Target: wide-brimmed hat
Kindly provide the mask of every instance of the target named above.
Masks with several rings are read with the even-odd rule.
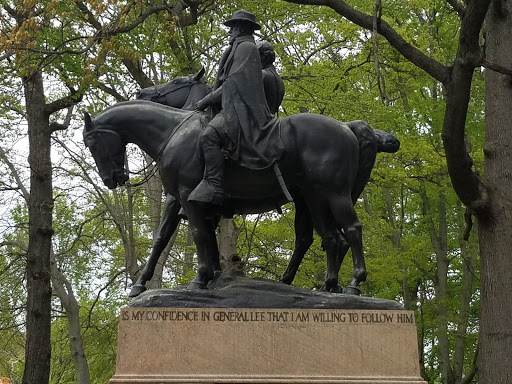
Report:
[[[261,26],[255,21],[256,19],[254,14],[248,11],[244,10],[240,10],[233,12],[231,19],[228,20],[223,24],[229,27],[238,22],[246,22],[250,24],[254,27],[255,30],[260,30]]]

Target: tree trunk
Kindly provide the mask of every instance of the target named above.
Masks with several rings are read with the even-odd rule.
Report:
[[[163,188],[160,177],[157,171],[144,185],[144,191],[148,201],[153,240],[158,236],[158,231],[162,216],[162,202]],[[157,289],[162,287],[163,269],[169,255],[170,249],[169,244],[173,244],[176,232],[172,237],[168,244],[159,257],[154,273],[151,279],[147,284],[149,289]],[[146,164],[152,164],[152,159],[146,154],[144,154]],[[148,174],[151,174],[156,166],[155,163],[147,168]]]
[[[471,248],[463,238],[464,218],[460,201],[457,207],[458,211],[460,230],[459,242],[460,246],[462,261],[462,275],[459,319],[457,324],[457,328],[455,338],[455,345],[453,355],[454,384],[459,384],[463,383],[464,364],[466,358],[466,350],[467,344],[466,339],[470,313],[471,309],[471,300],[473,292],[473,285],[475,277],[475,268],[477,252]]]
[[[115,204],[114,208],[115,212],[115,216],[113,216],[121,235],[125,256],[125,266],[133,285],[136,282],[141,272],[138,263],[135,245],[133,221],[133,193],[131,187],[126,187],[126,206],[124,203],[122,193],[115,190],[113,192]]]
[[[244,265],[237,252],[236,246],[238,237],[240,231],[232,219],[226,219],[222,218],[219,223],[219,231],[218,238],[221,266],[223,270],[236,270],[241,271],[244,269]]]
[[[37,72],[23,79],[28,124],[30,179],[30,195],[28,204],[29,216],[29,237],[26,272],[27,276],[27,307],[25,365],[23,379],[23,384],[43,384],[49,381],[51,349],[50,339],[51,335],[51,294],[50,271],[50,256],[52,232],[52,211],[53,207],[52,184],[52,173],[50,151],[51,143],[50,138],[49,117],[45,111],[45,101],[43,80],[40,72]]]
[[[195,248],[192,235],[192,232],[189,225],[187,228],[186,250],[184,253],[182,273],[182,276],[184,276],[191,272],[194,268],[194,260]]]
[[[148,289],[157,289],[162,288],[163,280],[163,276],[164,268],[169,257],[172,248],[176,239],[179,229],[180,224],[179,223],[169,242],[165,248],[162,252],[156,264],[153,276],[147,284]],[[190,270],[194,267],[192,266],[189,270]]]
[[[512,316],[512,303],[510,296],[512,289],[512,270],[511,266],[512,230],[511,220],[512,216],[512,121],[509,114],[512,109],[512,84],[511,77],[494,72],[486,69],[486,133],[484,153],[485,158],[484,173],[484,183],[487,187],[490,198],[490,220],[479,220],[478,224],[481,259],[481,293],[479,371],[479,384],[503,384],[512,382],[512,330],[510,323]],[[486,59],[496,64],[509,67],[512,60],[512,2],[494,1],[486,19]]]
[[[447,302],[448,296],[447,292],[449,263],[447,245],[446,197],[442,191],[439,194],[438,215],[438,228],[437,232],[432,215],[429,199],[426,192],[422,191],[421,195],[423,202],[423,214],[427,222],[431,241],[433,247],[436,255],[436,266],[434,279],[435,301],[435,311],[436,315],[438,347],[439,351],[439,362],[442,384],[448,384],[452,375],[450,356],[450,348],[448,336],[448,315]]]
[[[51,268],[52,282],[55,292],[59,298],[66,312],[68,326],[70,349],[75,366],[77,377],[77,384],[90,384],[90,376],[88,362],[86,358],[84,346],[81,334],[79,310],[79,306],[75,296],[70,282],[63,274],[58,267],[55,260],[55,256],[52,249],[51,256]]]

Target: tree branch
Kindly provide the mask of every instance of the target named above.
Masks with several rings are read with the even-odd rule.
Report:
[[[332,40],[334,41],[327,42],[319,47],[315,49],[306,56],[302,62],[302,65],[307,65],[308,61],[314,56],[318,53],[334,45],[343,43],[346,41],[342,40]]]
[[[431,58],[409,43],[387,23],[381,19],[378,24],[377,32],[389,41],[391,46],[398,50],[404,57],[442,83],[448,81],[450,71],[448,67]],[[365,14],[356,10],[345,2],[341,0],[285,0],[286,2],[299,4],[323,6],[329,7],[342,16],[363,28],[369,30],[373,30],[373,16]]]
[[[19,241],[9,240],[11,241],[8,241],[0,242],[0,246],[4,246],[8,245],[15,246],[19,248],[24,252],[26,253],[28,252],[28,248],[26,244]]]
[[[475,376],[477,375],[478,371],[478,363],[477,365],[479,349],[479,344],[478,344],[476,349],[472,363],[471,370],[464,377],[461,382],[461,384],[469,384],[473,382]]]
[[[141,66],[139,62],[127,57],[123,57],[122,61],[132,76],[136,81],[141,88],[145,88],[150,87],[155,85],[151,79],[144,73]]]
[[[87,18],[89,22],[95,29],[99,31],[103,28],[101,24],[97,20],[94,15],[83,2],[79,1],[76,1],[75,3],[79,9]]]
[[[114,89],[101,82],[98,82],[98,87],[106,93],[109,94],[114,97],[117,101],[121,102],[122,101],[126,101],[127,99],[122,95]]]
[[[72,114],[73,113],[74,105],[69,107],[68,106],[68,111],[65,118],[63,123],[53,122],[50,123],[50,130],[53,132],[60,130],[66,130],[69,126],[71,122]]]
[[[450,81],[444,84],[446,92],[446,110],[444,118],[442,134],[448,169],[453,188],[460,199],[479,219],[486,219],[490,212],[488,208],[489,199],[487,191],[480,178],[473,169],[473,161],[467,150],[465,132],[465,128],[473,74],[475,66],[481,61],[482,54],[479,44],[480,31],[491,0],[474,0],[469,4],[462,21],[457,55],[453,65]]]
[[[45,114],[50,115],[62,109],[68,108],[72,107],[81,101],[83,97],[84,91],[72,91],[70,95],[61,98],[50,103],[45,105]]]
[[[16,168],[15,168],[13,164],[8,158],[3,148],[1,146],[0,149],[0,159],[6,164],[15,180],[18,187],[21,191],[23,197],[28,204],[29,197],[30,195],[28,191],[25,187]]]
[[[165,10],[172,11],[174,7],[173,5],[163,4],[164,5],[155,6],[150,8],[144,12],[140,14],[140,16],[131,23],[121,27],[118,27],[108,31],[106,31],[102,37],[106,37],[113,36],[119,34],[128,32],[132,30],[145,21],[151,15]]]
[[[479,64],[485,68],[499,73],[507,75],[512,76],[512,68],[502,66],[498,64],[487,61],[485,58],[481,60]]]
[[[455,10],[461,19],[463,18],[465,14],[466,8],[464,4],[459,2],[459,0],[446,0],[449,5]]]
[[[88,313],[87,322],[88,326],[91,327],[91,318],[93,310],[93,309],[99,300],[102,292],[106,289],[112,284],[113,284],[118,277],[123,274],[126,273],[126,269],[121,269],[123,270],[118,271],[98,292],[96,297],[91,306]]]

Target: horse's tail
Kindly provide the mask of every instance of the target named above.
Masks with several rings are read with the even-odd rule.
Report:
[[[393,135],[384,131],[378,130],[373,130],[368,123],[360,120],[345,123],[356,136],[359,144],[359,162],[357,175],[354,184],[351,195],[353,203],[355,204],[367,183],[374,165],[377,152],[395,153],[399,149],[400,143],[398,139]]]

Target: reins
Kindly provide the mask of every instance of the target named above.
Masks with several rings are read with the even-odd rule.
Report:
[[[176,87],[169,87],[169,89],[164,89],[167,84],[163,84],[155,86],[155,91],[156,97],[151,97],[151,101],[155,101],[155,99],[166,96],[171,93],[175,92],[182,89],[186,87],[188,88],[188,91],[185,100],[188,100],[192,89],[194,85],[201,83],[199,80],[191,80],[189,79],[187,83],[180,84],[172,83],[170,84]]]

